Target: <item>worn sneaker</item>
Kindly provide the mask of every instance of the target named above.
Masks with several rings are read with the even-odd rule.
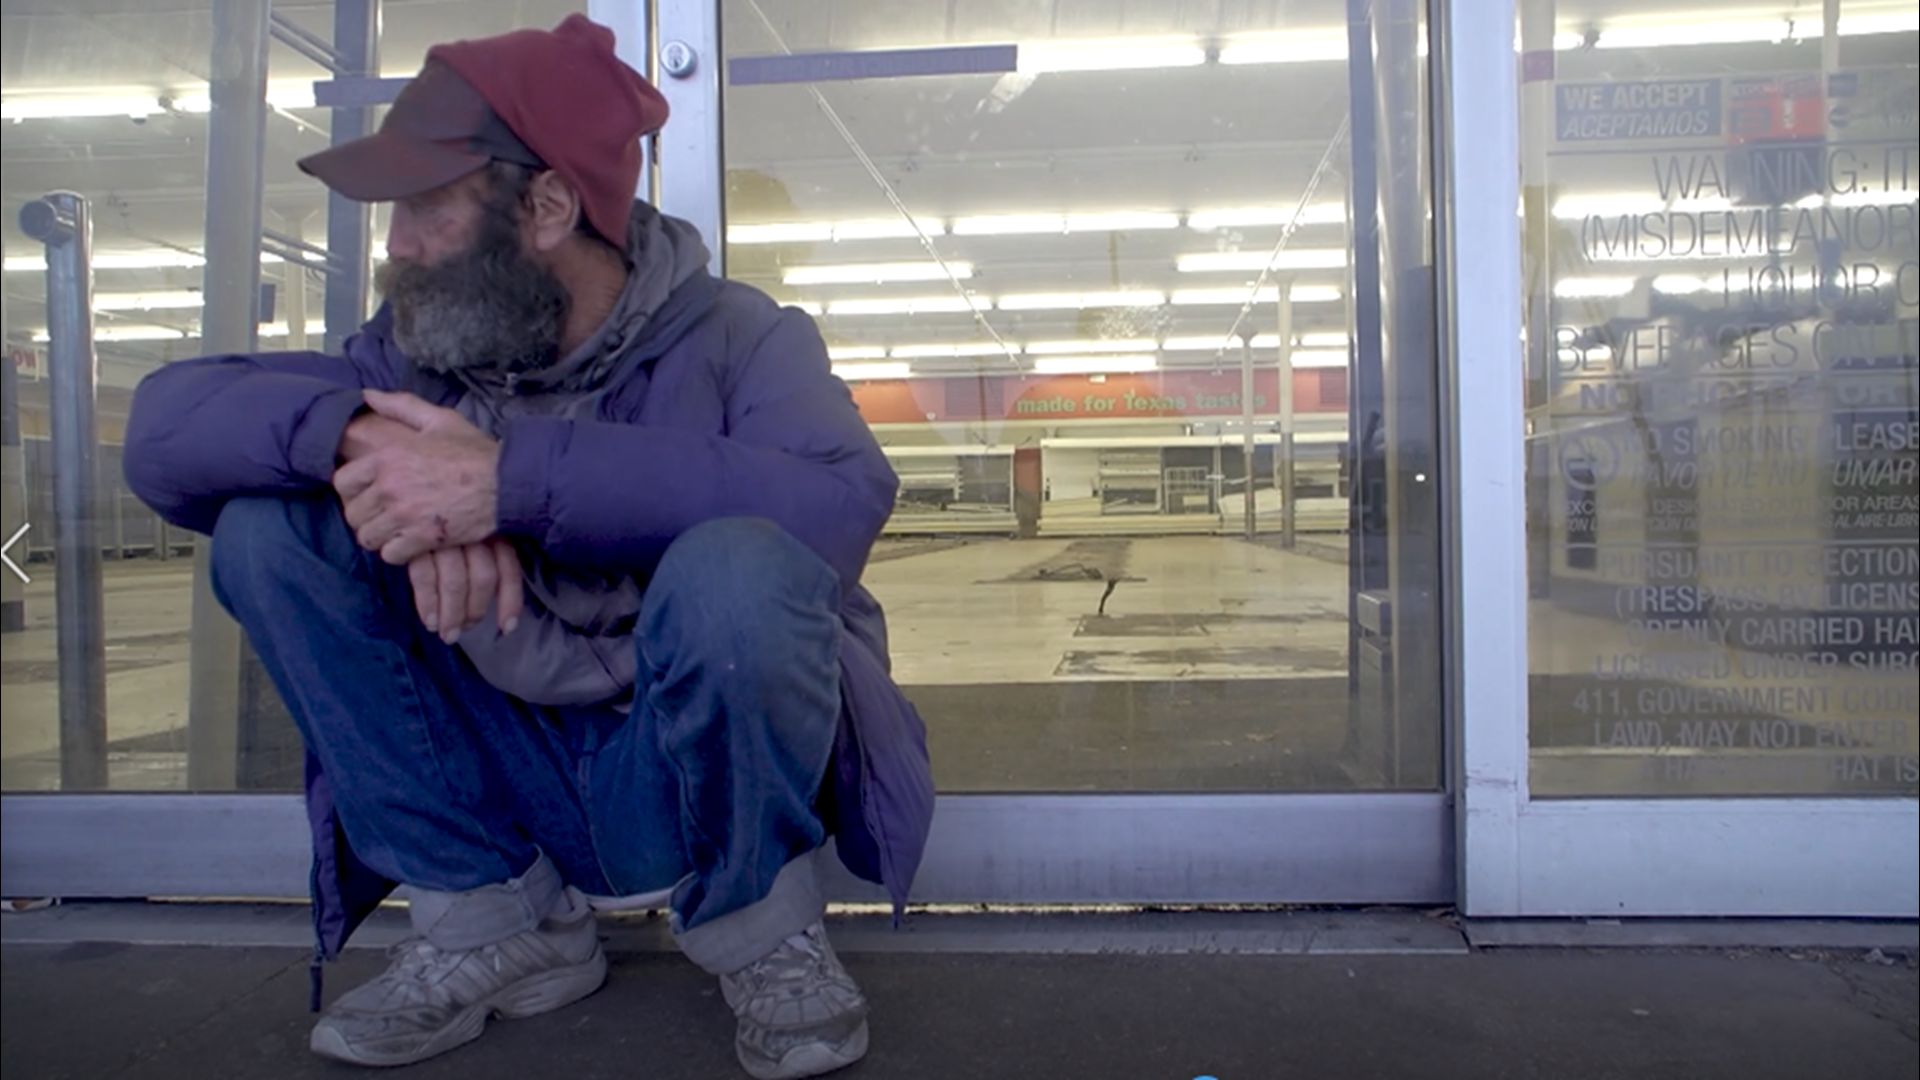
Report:
[[[514,1019],[550,1012],[592,994],[605,982],[607,967],[592,910],[570,889],[563,907],[539,926],[489,946],[463,951],[442,950],[419,938],[393,946],[391,967],[375,979],[342,995],[312,1030],[310,1048],[322,1056],[365,1066],[401,1066],[425,1060],[480,1037],[490,1016]]]
[[[757,1080],[787,1080],[815,1076],[852,1064],[866,1054],[868,1043],[867,1002],[827,941],[823,924],[816,922],[803,931],[788,938],[770,954],[741,970],[721,977],[724,997],[738,1019],[735,1051],[746,1072]]]

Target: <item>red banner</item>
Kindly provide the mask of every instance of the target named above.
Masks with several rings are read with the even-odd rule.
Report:
[[[1243,415],[1241,374],[1233,369],[1216,372],[1156,372],[1123,375],[991,376],[864,381],[851,384],[856,402],[869,424],[994,420],[1058,421],[1185,418],[1231,418]],[[1296,413],[1345,412],[1346,370],[1342,369],[1307,369],[1294,371]],[[1278,372],[1255,372],[1253,409],[1257,414],[1272,415],[1277,409]]]

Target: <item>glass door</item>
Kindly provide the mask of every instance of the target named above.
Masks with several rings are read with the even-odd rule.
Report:
[[[1424,6],[1308,0],[1221,15],[1218,5],[1168,2],[1114,8],[857,0],[746,0],[664,10],[649,57],[676,110],[657,150],[659,203],[701,225],[727,274],[809,313],[901,478],[900,501],[864,577],[889,614],[895,674],[928,720],[941,803],[921,895],[954,900],[1442,900],[1452,897],[1451,816],[1443,791],[1438,422]]]
[[[1588,4],[1520,3],[1521,83],[1485,99],[1460,172],[1496,194],[1510,192],[1516,148],[1524,219],[1489,222],[1520,255],[1476,254],[1476,273],[1525,299],[1523,386],[1485,390],[1504,402],[1524,393],[1524,421],[1493,434],[1481,466],[1525,481],[1524,552],[1511,534],[1493,539],[1517,576],[1486,592],[1525,629],[1526,680],[1509,704],[1529,719],[1527,739],[1480,738],[1469,713],[1467,817],[1504,823],[1469,844],[1465,906],[1474,914],[1841,915],[1912,918],[1916,912],[1916,667],[1920,665],[1920,585],[1916,585],[1917,369],[1916,145],[1916,14],[1912,5],[1834,0],[1792,19],[1710,1],[1678,7],[1612,0]],[[1517,146],[1486,129],[1517,130]]]

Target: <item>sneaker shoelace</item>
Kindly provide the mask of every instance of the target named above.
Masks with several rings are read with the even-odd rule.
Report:
[[[443,950],[422,938],[408,938],[388,948],[388,956],[395,962],[381,978],[386,982],[412,981],[439,982],[475,953],[479,953],[489,962],[496,973],[502,969],[501,955],[496,947],[489,945],[476,950],[460,951]]]

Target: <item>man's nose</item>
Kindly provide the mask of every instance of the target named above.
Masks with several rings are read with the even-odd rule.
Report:
[[[388,259],[397,261],[418,262],[422,253],[417,231],[408,224],[404,214],[396,211],[389,224],[387,232],[386,249]]]

